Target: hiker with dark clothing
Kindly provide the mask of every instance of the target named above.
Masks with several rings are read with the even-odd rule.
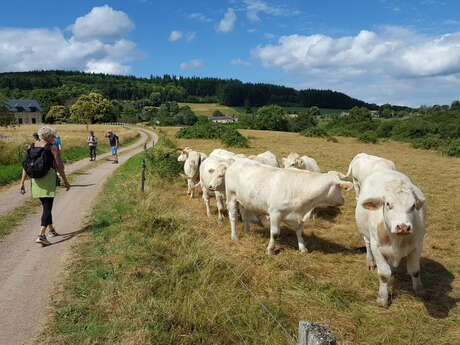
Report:
[[[87,139],[88,147],[89,147],[90,161],[95,161],[96,159],[96,154],[97,138],[98,137],[94,136],[94,131],[90,131],[89,134],[90,134]]]
[[[58,235],[54,227],[52,217],[52,209],[54,200],[56,193],[56,169],[63,179],[66,190],[69,190],[70,185],[65,174],[64,167],[60,158],[59,152],[57,147],[53,145],[56,136],[56,132],[52,127],[44,126],[38,130],[39,141],[36,142],[28,149],[23,162],[23,169],[20,187],[20,193],[25,195],[25,181],[28,176],[31,180],[31,190],[33,198],[39,198],[43,207],[40,232],[35,242],[44,245],[50,244],[46,236],[46,230],[48,230],[48,236],[53,237]]]
[[[113,160],[113,164],[118,164],[118,152],[117,154],[119,144],[119,140],[118,136],[111,131],[108,131],[106,135],[106,138],[108,138],[111,148]]]

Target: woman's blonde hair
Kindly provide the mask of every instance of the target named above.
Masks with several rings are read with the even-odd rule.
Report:
[[[54,137],[55,139],[57,131],[53,128],[48,126],[44,126],[38,130],[37,133],[39,137],[41,140],[45,140],[49,138]]]

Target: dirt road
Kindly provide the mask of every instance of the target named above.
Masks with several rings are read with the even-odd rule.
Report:
[[[15,184],[4,191],[0,192],[0,216],[4,215],[15,208],[23,204],[25,200],[30,199],[30,189],[29,187],[25,197],[18,193],[19,189],[19,184]],[[66,165],[65,169],[67,174],[68,175],[88,165],[93,164],[86,158],[70,164]],[[145,141],[147,136],[144,132],[140,132],[140,138],[134,143],[120,149],[119,153],[132,149],[138,146]],[[97,160],[104,159],[110,157],[111,153],[105,153],[97,156]]]
[[[54,292],[53,290],[60,272],[62,271],[71,247],[83,225],[83,221],[90,212],[92,202],[106,179],[118,166],[108,161],[78,176],[73,183],[70,191],[61,190],[56,198],[53,210],[53,220],[57,230],[62,235],[51,239],[52,245],[43,248],[34,242],[39,228],[40,208],[24,220],[0,245],[0,344],[11,345],[28,345],[33,343],[33,339],[40,331],[42,324],[46,319],[49,298]],[[120,156],[120,164],[143,149],[143,144],[148,136],[144,133],[142,142],[137,143],[137,148]],[[156,139],[156,135],[149,131],[152,136]]]

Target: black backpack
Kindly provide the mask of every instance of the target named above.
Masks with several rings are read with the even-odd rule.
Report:
[[[28,177],[33,178],[40,178],[45,176],[53,165],[53,159],[49,144],[43,147],[36,147],[32,144],[28,149],[25,155],[23,162],[23,167]]]

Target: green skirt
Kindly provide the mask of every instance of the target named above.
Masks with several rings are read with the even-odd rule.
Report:
[[[51,168],[48,173],[44,177],[40,178],[31,178],[31,189],[33,198],[52,197],[56,197],[56,189],[57,175],[55,170]]]

